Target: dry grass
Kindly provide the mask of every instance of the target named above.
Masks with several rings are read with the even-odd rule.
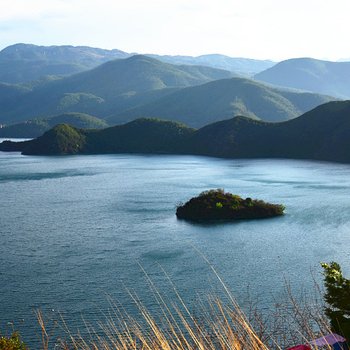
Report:
[[[100,329],[98,333],[89,329],[90,336],[71,335],[67,332],[68,340],[59,342],[56,347],[62,349],[96,350],[123,349],[173,350],[202,350],[229,349],[240,350],[245,349],[258,350],[269,349],[260,339],[253,329],[243,313],[232,308],[224,305],[218,300],[213,300],[210,307],[200,319],[195,319],[192,314],[182,307],[171,306],[176,312],[170,311],[169,307],[164,305],[162,317],[158,321],[140,304],[139,309],[143,319],[141,323],[125,314],[122,315],[114,308],[115,316],[108,321],[100,325]],[[44,350],[49,349],[50,338],[41,314],[38,312],[38,318],[42,331],[42,346]]]
[[[121,306],[111,302],[111,308],[110,313],[104,322],[99,323],[97,330],[86,324],[84,335],[70,333],[69,328],[62,319],[59,325],[64,329],[66,336],[64,340],[56,340],[49,330],[42,314],[38,311],[37,316],[42,333],[42,349],[79,350],[127,350],[131,349],[154,350],[252,350],[285,349],[290,346],[303,343],[329,332],[328,324],[322,313],[322,304],[318,301],[311,303],[308,298],[301,302],[299,297],[297,302],[290,289],[286,287],[289,303],[277,304],[274,311],[268,315],[263,315],[254,308],[246,316],[241,309],[214,268],[210,265],[214,273],[219,280],[227,296],[226,302],[214,297],[208,297],[207,301],[198,302],[198,309],[195,314],[190,311],[165,272],[170,284],[176,295],[176,302],[168,301],[157,289],[144,270],[145,275],[157,301],[160,311],[155,314],[146,309],[135,293],[127,291],[136,305],[139,313],[139,317],[131,316]]]

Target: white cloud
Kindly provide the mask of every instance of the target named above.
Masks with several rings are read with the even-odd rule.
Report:
[[[311,56],[325,58],[349,57],[350,53],[346,49],[349,32],[347,15],[350,11],[350,2],[346,0],[308,0],[146,0],[8,0],[1,0],[3,6],[0,13],[1,47],[17,42],[31,42],[39,44],[80,44],[111,48],[118,48],[129,51],[195,55],[216,52],[236,56],[279,59],[294,56]]]
[[[6,21],[29,20],[37,20],[46,16],[55,15],[65,15],[69,9],[69,2],[62,0],[1,0],[2,4],[0,14],[0,21]]]

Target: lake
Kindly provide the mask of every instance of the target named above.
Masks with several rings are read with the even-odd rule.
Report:
[[[215,268],[239,302],[244,306],[249,298],[257,298],[261,307],[270,308],[283,293],[286,278],[296,290],[313,287],[312,270],[317,281],[322,281],[320,262],[335,260],[341,264],[345,273],[350,273],[350,165],[305,161],[283,160],[230,160],[191,156],[98,155],[90,156],[36,157],[0,152],[0,228],[1,234],[0,257],[0,328],[3,333],[14,328],[21,331],[26,342],[35,347],[39,338],[39,330],[33,311],[41,308],[48,317],[59,318],[62,314],[71,329],[84,328],[84,320],[95,325],[109,306],[109,297],[130,311],[134,306],[126,290],[131,290],[138,294],[144,304],[152,310],[157,308],[141,264],[159,291],[171,297],[174,284],[189,306],[194,306],[197,299],[210,293],[220,293],[222,287],[202,253]],[[244,197],[257,198],[286,205],[286,215],[272,219],[210,225],[193,224],[175,219],[175,206],[206,189],[221,188]]]

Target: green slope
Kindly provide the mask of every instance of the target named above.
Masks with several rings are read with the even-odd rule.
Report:
[[[54,116],[49,118],[39,119],[41,118],[29,120],[21,123],[10,125],[0,128],[0,137],[21,138],[34,138],[39,136],[50,129],[59,124],[66,123],[78,128],[89,129],[98,129],[105,128],[108,126],[106,122],[100,119],[86,114],[78,113],[67,113],[62,115]]]
[[[68,154],[87,153],[91,154],[98,153],[175,153],[182,151],[184,142],[194,131],[194,130],[176,122],[167,121],[163,121],[155,119],[141,119],[122,125],[100,130],[94,130],[78,129],[66,124],[61,124],[54,127],[38,138],[28,142],[19,143],[24,146],[22,151],[26,154],[44,154],[48,155],[53,154]],[[4,146],[16,143],[7,143],[5,142],[0,145]]]
[[[191,129],[181,124],[153,119],[140,119],[127,124],[101,130],[83,130],[74,128],[65,124],[57,126],[35,140],[19,143],[3,142],[0,146],[1,151],[21,151],[26,154],[63,154],[106,153],[170,153],[193,154],[220,157],[239,158],[280,158],[311,159],[344,162],[350,162],[350,100],[340,102],[331,102],[318,107],[296,119],[279,123],[271,123],[254,120],[243,117],[237,117],[211,124],[198,130]]]
[[[87,144],[83,152],[90,153],[121,153],[125,152],[130,153],[178,153],[182,151],[185,140],[194,132],[194,129],[188,127],[180,123],[171,121],[167,121],[156,119],[148,119],[142,118],[123,125],[108,128],[101,131],[94,131],[86,133]]]
[[[332,98],[320,95],[307,93],[299,93],[270,87],[260,83],[251,80],[240,78],[233,78],[214,81],[203,85],[182,89],[157,100],[151,103],[116,114],[108,119],[110,124],[117,123],[121,121],[130,120],[140,117],[154,117],[180,121],[193,127],[199,127],[216,121],[233,117],[237,115],[241,115],[255,119],[261,119],[267,121],[282,121],[294,118],[311,109],[323,103],[330,101]]]
[[[345,162],[350,162],[350,101],[328,102],[295,119],[280,123],[268,123],[239,117],[209,125],[197,131],[191,139],[190,149],[191,153],[223,157],[242,158],[281,158],[312,159]]]
[[[334,96],[341,98],[350,98],[350,62],[335,62],[323,61],[310,58],[300,58],[283,61],[268,69],[255,75],[255,79],[276,85],[304,90]]]
[[[36,154],[57,155],[74,154],[81,153],[86,145],[86,141],[85,132],[81,129],[77,129],[67,124],[59,124],[45,133],[41,136],[33,140],[23,144],[27,145],[24,151],[25,154]]]
[[[201,84],[213,80],[233,76],[230,72],[207,67],[187,66],[177,66],[161,62],[145,56],[134,56],[127,59],[110,61],[94,69],[65,78],[57,80],[44,82],[35,87],[29,92],[22,94],[14,101],[4,100],[3,108],[0,104],[0,122],[11,122],[24,120],[38,116],[52,115],[64,112],[78,112],[104,116],[153,100],[170,92],[177,88]]]

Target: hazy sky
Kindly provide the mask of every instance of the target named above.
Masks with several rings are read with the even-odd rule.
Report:
[[[343,58],[350,58],[350,49],[349,42],[350,26],[349,22],[350,0],[124,0],[0,0],[0,49],[12,44],[20,42],[42,45],[85,45],[111,49],[116,48],[129,52],[196,55],[208,53],[220,53],[236,57],[267,58],[278,60],[293,57],[311,57],[336,60]]]

